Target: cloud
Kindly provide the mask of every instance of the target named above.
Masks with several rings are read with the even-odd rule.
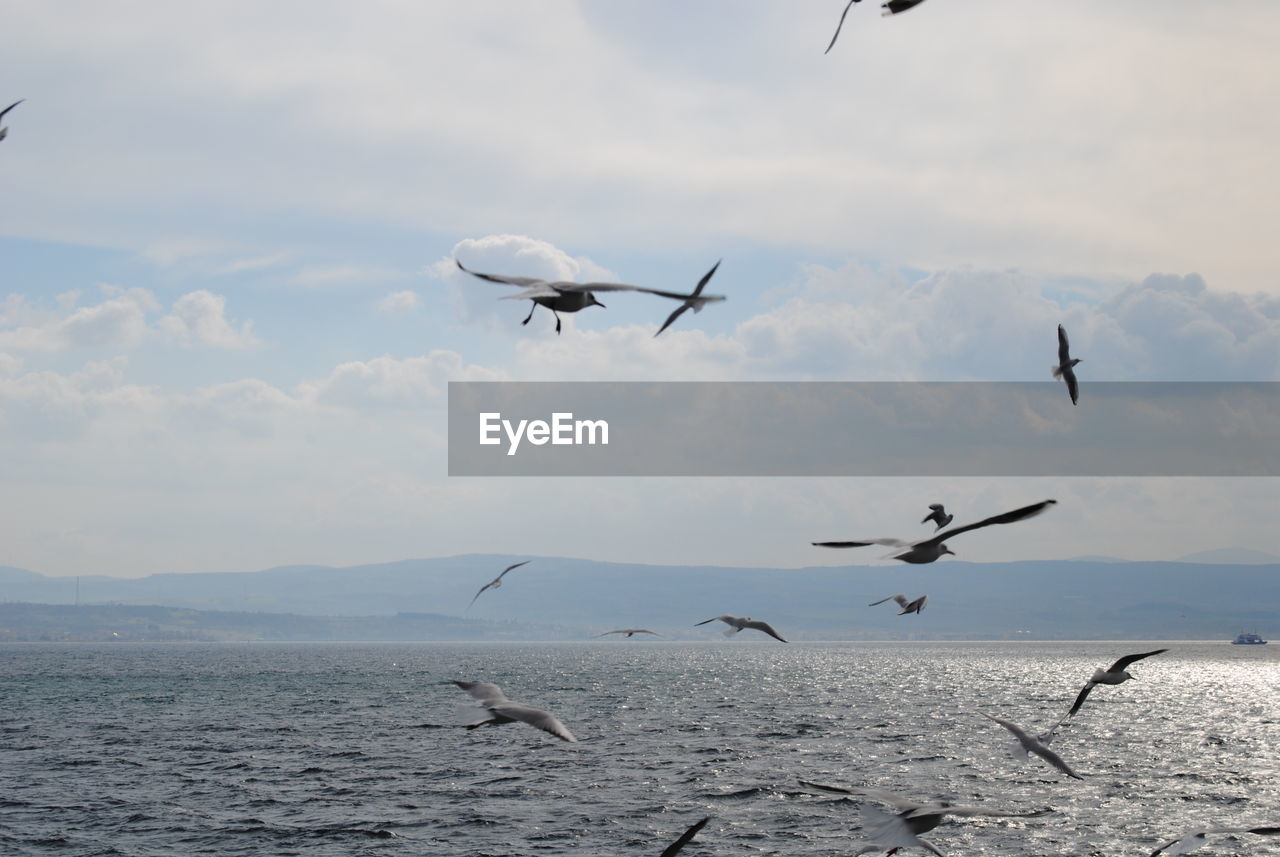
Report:
[[[438,407],[442,405],[449,381],[487,381],[508,380],[504,371],[467,364],[456,351],[434,350],[423,356],[399,359],[386,355],[366,361],[351,361],[338,366],[325,378],[300,385],[300,393],[309,400],[322,405],[365,410],[369,409]]]
[[[148,290],[102,286],[106,299],[96,305],[76,308],[76,293],[67,293],[59,297],[59,312],[45,311],[29,305],[20,295],[10,295],[7,300],[4,321],[20,320],[12,328],[0,330],[0,348],[20,350],[53,352],[72,348],[129,349],[137,347],[149,335],[146,314],[159,310],[159,305]]]
[[[422,307],[423,303],[421,297],[415,292],[411,290],[404,290],[388,294],[378,302],[377,306],[380,311],[393,316],[401,316],[418,309]]]
[[[226,349],[242,349],[260,345],[261,341],[252,333],[252,321],[246,321],[237,329],[225,316],[226,298],[203,289],[183,295],[174,303],[171,314],[160,319],[156,325],[172,340],[186,346],[200,345]]]

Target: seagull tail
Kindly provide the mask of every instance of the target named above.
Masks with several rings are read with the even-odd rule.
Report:
[[[734,627],[730,627],[722,632],[725,637],[728,638],[732,637],[738,633],[741,629]]]
[[[1059,379],[1062,377],[1062,370],[1060,366],[1056,365],[1051,366],[1051,372],[1053,377]]]

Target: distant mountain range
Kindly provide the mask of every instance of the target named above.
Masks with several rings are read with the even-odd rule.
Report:
[[[21,569],[0,567],[0,601],[68,605],[94,606],[143,607],[248,614],[249,618],[205,617],[199,620],[255,626],[255,639],[416,639],[586,639],[615,628],[645,627],[676,639],[715,639],[717,626],[693,627],[696,622],[725,613],[766,619],[790,639],[1229,639],[1242,630],[1257,630],[1265,636],[1280,631],[1280,563],[1254,564],[1077,560],[982,564],[946,560],[926,566],[859,566],[789,569],[638,565],[552,557],[469,555],[347,567],[290,566],[249,573],[159,574],[136,579],[99,576],[52,578]],[[891,602],[872,608],[867,603],[897,593],[930,596],[922,615],[898,616]],[[524,559],[534,560],[506,576],[502,587],[486,591],[468,608],[473,596],[506,565]],[[289,616],[335,619],[303,626]],[[0,638],[6,631],[4,613],[0,611]]]

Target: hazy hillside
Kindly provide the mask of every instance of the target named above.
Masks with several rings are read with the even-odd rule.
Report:
[[[374,617],[410,613],[559,627],[584,636],[633,625],[684,638],[714,637],[713,626],[694,628],[694,623],[725,612],[767,619],[786,635],[798,638],[1162,638],[1225,639],[1246,628],[1268,635],[1280,631],[1280,565],[1214,565],[1183,562],[1131,563],[1066,561],[978,564],[948,560],[925,566],[861,566],[790,569],[649,566],[541,557],[508,575],[502,588],[487,591],[468,609],[477,590],[507,564],[527,557],[470,555],[341,568],[313,566],[286,567],[251,573],[159,575],[136,579],[84,576],[79,581],[80,604],[159,605],[177,608],[337,617]],[[73,604],[76,581],[0,568],[0,601]],[[899,592],[930,597],[923,615],[898,617],[890,603],[871,608],[868,602]]]

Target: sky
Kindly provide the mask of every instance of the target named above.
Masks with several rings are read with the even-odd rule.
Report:
[[[0,563],[53,575],[247,571],[285,564],[345,565],[472,552],[572,556],[611,561],[789,567],[877,560],[810,548],[811,540],[927,535],[917,521],[938,501],[966,522],[1053,496],[1059,505],[1034,521],[965,535],[963,559],[1005,561],[1099,555],[1152,560],[1230,546],[1280,553],[1272,518],[1280,492],[1276,478],[449,478],[446,457],[446,394],[449,381],[1047,381],[1059,323],[1069,329],[1086,409],[1091,381],[1280,381],[1280,266],[1274,234],[1280,118],[1274,109],[1280,6],[1254,2],[935,0],[887,19],[871,1],[851,9],[838,43],[823,55],[845,2],[606,0],[520,2],[45,3],[7,3],[0,107],[18,99],[0,155]],[[477,271],[685,290],[723,259],[707,290],[727,298],[653,336],[674,305],[653,295],[613,294],[555,327],[550,312],[500,298],[518,291],[457,272],[455,258]]]

